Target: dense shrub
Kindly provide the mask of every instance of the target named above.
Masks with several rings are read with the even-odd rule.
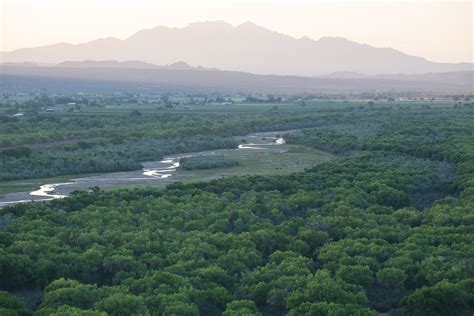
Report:
[[[213,155],[209,156],[196,156],[184,158],[180,158],[180,168],[187,170],[205,169],[220,168],[229,168],[238,165],[239,163],[238,161],[228,157],[220,155]]]

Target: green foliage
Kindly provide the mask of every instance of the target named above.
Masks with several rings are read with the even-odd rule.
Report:
[[[243,315],[254,316],[258,316],[262,315],[256,307],[254,302],[249,300],[236,300],[227,304],[226,309],[222,314],[222,316],[239,316]]]
[[[143,297],[136,296],[128,294],[114,294],[99,301],[95,304],[95,308],[101,311],[105,311],[109,315],[113,316],[128,315],[145,315],[149,314],[146,305],[145,305]]]
[[[4,291],[0,291],[0,315],[11,316],[25,316],[32,315],[31,311],[26,307],[25,303],[16,297]]]
[[[86,285],[74,280],[68,280],[61,278],[50,283],[45,289],[45,294],[41,306],[41,312],[46,315],[60,312],[58,309],[62,309],[66,306],[80,310],[86,310],[91,308],[98,298],[97,290],[97,286],[93,285]]]
[[[414,291],[414,292],[402,300],[402,304],[406,305],[409,312],[414,315],[467,315],[471,314],[472,302],[474,298],[474,292],[473,290],[474,280],[471,279],[456,283],[452,283],[448,281],[442,281],[430,287],[423,287]]]
[[[354,266],[346,266],[342,265],[337,269],[336,273],[336,277],[340,278],[346,282],[353,284],[360,285],[366,288],[370,287],[374,281],[373,271],[367,266],[356,265]]]
[[[31,148],[20,146],[18,147],[9,149],[5,149],[1,151],[0,152],[0,157],[5,158],[15,158],[28,157],[30,156],[32,152]]]
[[[181,113],[175,114],[143,113],[136,108],[130,112],[115,116],[108,113],[90,114],[75,114],[63,113],[43,115],[37,115],[19,120],[8,120],[4,123],[0,122],[0,147],[11,147],[0,151],[0,181],[20,179],[43,178],[61,175],[135,170],[140,169],[142,162],[160,160],[164,155],[227,148],[236,148],[238,143],[231,137],[261,131],[269,131],[281,128],[288,129],[313,126],[317,123],[312,119],[315,115],[288,112],[284,113],[235,113],[231,111],[225,115],[221,113]]]
[[[184,158],[180,158],[180,168],[187,170],[205,169],[220,168],[229,168],[238,165],[239,163],[238,161],[228,157],[220,155],[213,155],[209,156],[196,156]]]
[[[347,315],[364,316],[374,316],[378,314],[368,308],[364,308],[357,305],[347,304],[339,304],[324,302],[319,302],[317,303],[304,303],[300,306],[295,309],[291,310],[289,314],[291,316],[303,315],[320,316],[343,316]]]
[[[377,281],[382,285],[387,286],[385,287],[399,288],[403,287],[407,277],[406,273],[401,269],[390,267],[379,270],[377,273]]]
[[[354,146],[357,138],[351,135],[341,134],[335,132],[335,131],[327,129],[309,129],[296,134],[291,134],[287,136],[287,141],[291,143],[297,143],[302,144],[316,148],[322,150],[327,151],[338,154],[346,153],[350,150],[355,148]]]
[[[96,310],[88,309],[86,310],[69,306],[67,305],[62,305],[54,311],[49,311],[47,315],[50,316],[82,316],[86,315],[101,316],[108,316],[108,314],[104,312],[101,312]]]
[[[135,170],[141,168],[141,162],[146,161],[160,160],[166,155],[183,152],[208,150],[224,148],[235,148],[238,144],[231,138],[195,137],[162,139],[144,138],[137,140],[124,140],[116,144],[103,141],[89,142],[80,142],[66,147],[38,150],[27,156],[9,157],[3,159],[0,154],[0,180],[10,180],[26,178],[50,177],[65,174],[89,173]]]

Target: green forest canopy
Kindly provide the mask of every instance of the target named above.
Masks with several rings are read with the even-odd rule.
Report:
[[[0,312],[29,315],[31,307],[41,315],[84,314],[104,315],[149,314],[179,315],[375,315],[382,313],[417,315],[471,315],[474,310],[474,111],[469,108],[399,108],[347,109],[348,114],[332,112],[313,114],[316,126],[286,137],[287,141],[337,153],[339,158],[302,172],[284,176],[242,176],[191,184],[174,183],[165,189],[125,189],[103,192],[75,192],[71,198],[44,203],[22,204],[2,209],[2,226],[0,233]],[[37,300],[31,299],[27,294],[36,291],[44,295]]]

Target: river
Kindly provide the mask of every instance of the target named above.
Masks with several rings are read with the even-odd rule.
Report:
[[[278,134],[284,132],[264,132],[260,133],[255,133],[245,136],[250,141],[241,144],[235,149],[225,149],[217,150],[166,156],[161,161],[147,162],[142,163],[142,170],[123,172],[115,172],[72,179],[68,182],[42,184],[39,189],[29,192],[20,192],[8,193],[0,197],[0,208],[13,204],[37,201],[45,201],[67,197],[72,191],[79,190],[87,190],[92,187],[99,187],[103,189],[120,186],[135,185],[151,185],[156,184],[156,181],[160,181],[165,185],[169,183],[175,182],[181,179],[178,169],[180,159],[199,155],[220,154],[232,150],[264,150],[272,146],[285,144],[285,140]]]

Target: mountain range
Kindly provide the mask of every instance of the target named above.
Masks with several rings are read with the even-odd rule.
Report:
[[[131,61],[120,62],[114,61],[85,61],[83,62],[63,62],[56,65],[34,65],[27,63],[16,64],[12,63],[0,64],[0,91],[8,91],[27,92],[38,89],[56,91],[81,92],[88,91],[92,92],[109,91],[155,91],[221,92],[291,94],[329,92],[397,91],[462,92],[470,93],[473,89],[474,71],[465,71],[406,75],[402,74],[376,75],[366,75],[355,73],[336,73],[316,77],[269,75],[261,75],[242,72],[192,67],[183,62],[165,66],[160,66],[143,62]]]
[[[100,61],[92,60],[86,60],[84,61],[65,61],[55,65],[56,67],[69,68],[112,68],[135,69],[157,69],[180,70],[210,71],[215,71],[219,69],[211,68],[205,68],[201,66],[193,67],[182,61],[178,62],[168,65],[157,65],[145,62],[139,61],[125,61],[121,62],[113,60]]]
[[[135,61],[135,68],[151,68],[148,64],[171,65],[183,61],[190,65],[259,74],[293,75],[300,76],[318,76],[333,73],[345,74],[350,76],[405,73],[410,74],[438,72],[472,71],[474,65],[470,63],[440,63],[432,62],[421,57],[411,56],[391,48],[379,48],[336,37],[324,37],[318,40],[314,40],[307,37],[296,38],[273,31],[249,22],[234,26],[224,21],[194,23],[182,28],[172,28],[160,26],[139,31],[127,39],[106,38],[80,44],[61,43],[33,48],[26,48],[0,53],[0,62],[17,63],[27,62],[55,64],[68,61],[67,67],[72,67],[71,62],[90,60],[101,61],[105,60],[116,61],[114,67],[124,67],[123,62]],[[138,67],[138,63],[143,63],[142,67]]]

